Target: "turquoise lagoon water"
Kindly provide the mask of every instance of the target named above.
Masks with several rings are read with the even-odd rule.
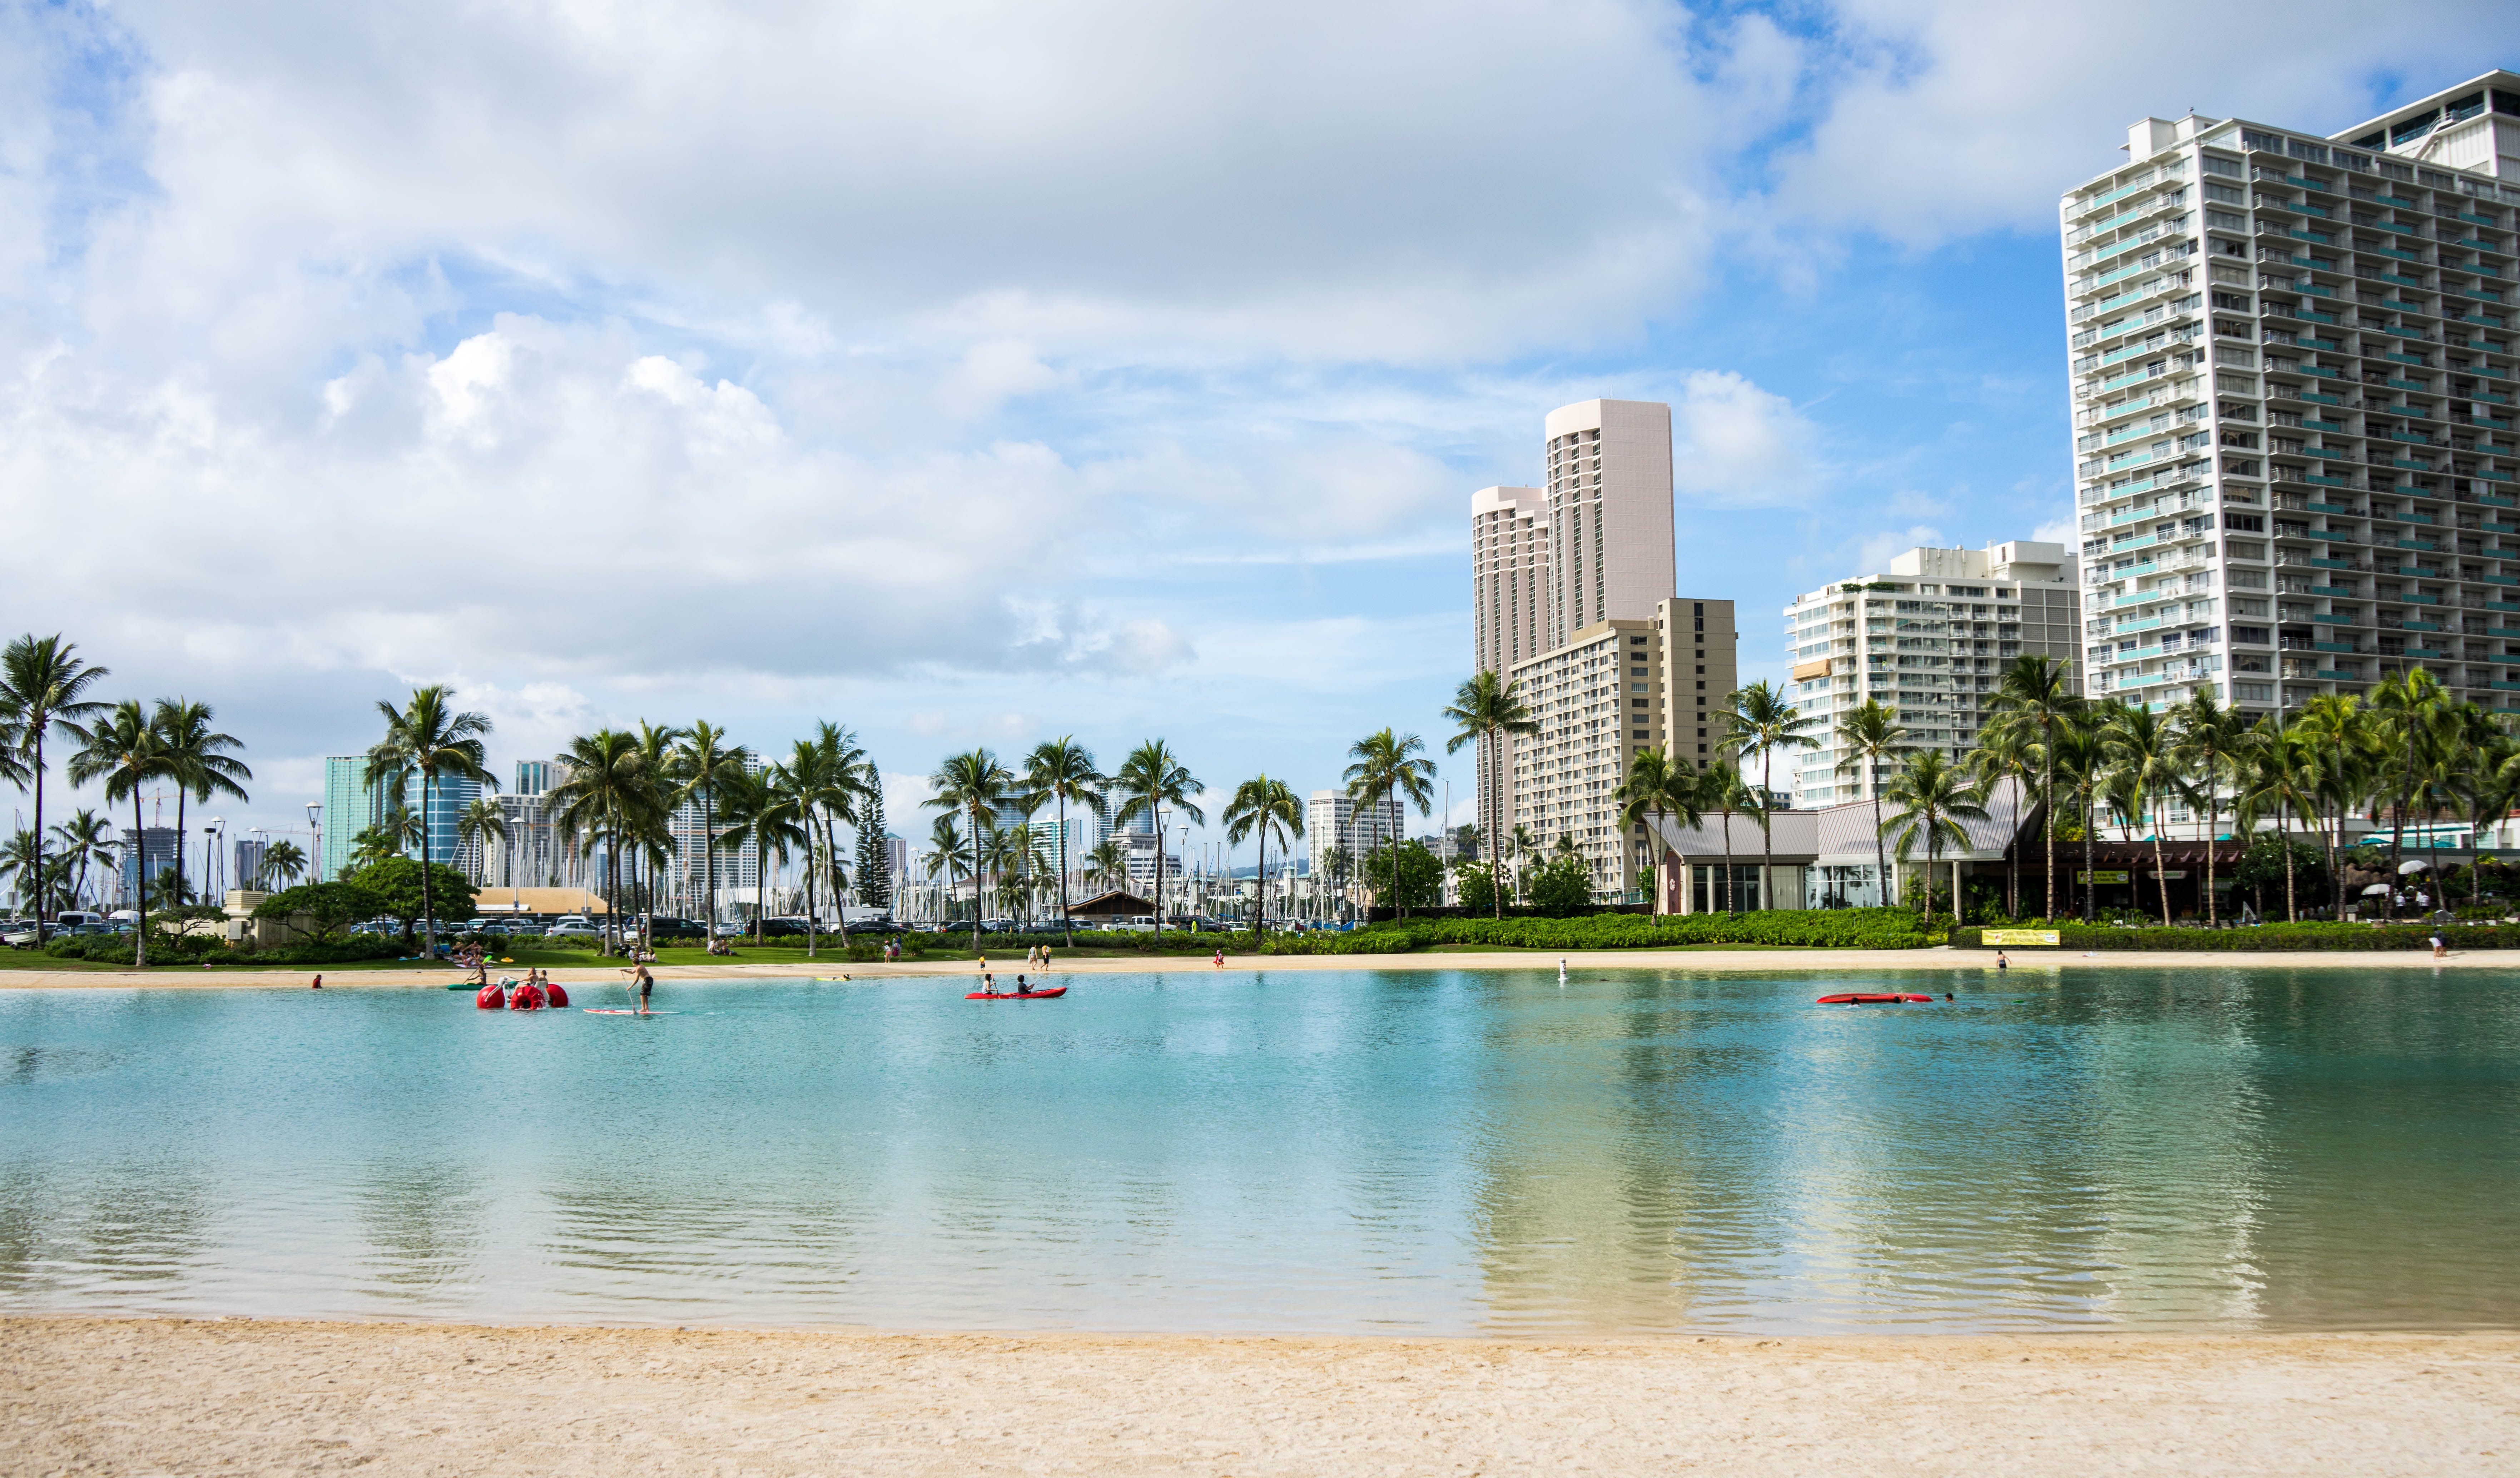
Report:
[[[661,1018],[476,1012],[468,994],[410,990],[0,991],[0,1310],[953,1328],[1418,1332],[1908,1331],[2520,1326],[2520,977],[2494,972],[2208,970],[1724,976],[1586,966],[1561,990],[1552,972],[1188,972],[1069,976],[1063,1002],[976,1005],[950,982],[666,984]],[[1815,994],[1868,985],[1956,992],[1932,1008],[1817,1008]]]

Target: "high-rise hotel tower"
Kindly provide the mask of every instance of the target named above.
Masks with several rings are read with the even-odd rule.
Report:
[[[1642,829],[1622,827],[1612,797],[1636,750],[1653,745],[1701,765],[1718,759],[1722,712],[1737,683],[1737,637],[1732,601],[1677,598],[1670,411],[1661,403],[1593,399],[1551,412],[1545,422],[1547,486],[1483,488],[1471,496],[1475,665],[1514,683],[1541,732],[1505,743],[1481,764],[1478,824],[1523,829],[1546,851],[1564,837],[1592,863],[1597,890],[1613,895],[1637,886],[1637,868],[1652,861]]]
[[[2067,194],[2062,203],[2088,691],[2160,706],[2208,682],[2244,708],[2294,707],[2320,694],[2352,694],[2418,665],[2480,705],[2508,709],[2520,695],[2520,448],[2513,435],[2514,364],[2508,303],[2520,278],[2514,216],[2520,202],[2520,75],[2498,71],[2327,137],[2235,118],[2144,119],[2131,127],[2126,163]]]

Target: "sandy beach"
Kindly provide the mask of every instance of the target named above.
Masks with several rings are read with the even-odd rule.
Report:
[[[2092,1336],[1576,1341],[929,1335],[23,1318],[0,1321],[0,1471],[30,1474],[363,1471],[378,1474],[1146,1474],[1188,1475],[1626,1473],[2480,1474],[2520,1470],[2520,1335]]]
[[[1656,950],[1571,952],[1565,956],[1570,970],[1653,968],[1707,971],[1818,973],[1902,969],[1995,969],[1994,951],[1934,948],[1917,950]],[[2074,967],[2168,968],[2520,969],[2520,951],[2454,951],[2439,962],[2423,951],[2361,952],[2091,952],[2008,951],[2014,972]],[[171,988],[306,986],[317,968],[207,971],[172,966],[147,970],[50,971],[39,969],[0,970],[0,990],[158,986]],[[1228,954],[1226,969],[1239,971],[1510,969],[1554,971],[1559,956],[1543,952],[1430,952],[1394,955],[1252,957]],[[854,964],[834,961],[657,966],[652,970],[659,982],[847,976],[852,983],[941,978],[968,981],[979,968],[973,961]],[[1216,967],[1204,957],[1056,959],[1053,977],[1104,973],[1212,973]],[[441,988],[461,971],[444,964],[426,968],[323,971],[326,989],[357,987]],[[564,984],[617,983],[620,965],[561,966],[552,973]],[[991,959],[989,968],[1007,980],[1023,967],[1019,954]]]

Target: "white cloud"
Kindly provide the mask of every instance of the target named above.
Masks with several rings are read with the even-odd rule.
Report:
[[[1844,574],[1868,574],[1886,570],[1892,558],[1915,548],[1948,548],[1953,547],[1939,528],[1917,523],[1906,529],[1878,532],[1850,543],[1854,552]]]
[[[1705,371],[1688,375],[1674,405],[1674,476],[1677,492],[1721,505],[1758,505],[1795,501],[1811,490],[1818,470],[1811,457],[1818,432],[1787,400],[1733,373]]]
[[[2484,69],[2480,39],[2512,34],[2508,6],[2464,0],[2427,6],[2413,24],[2371,26],[2367,8],[2331,0],[2287,6],[2279,26],[2252,8],[2143,0],[2097,10],[1983,0],[1836,0],[1829,56],[1816,60],[1812,91],[1818,117],[1805,144],[1787,153],[1778,166],[1778,202],[1787,218],[1854,227],[1919,247],[1993,228],[2052,232],[2061,192],[2122,161],[2126,128],[2144,114],[2244,116],[2320,132],[2344,129],[2385,109],[2396,77],[2407,74],[2442,86]]]

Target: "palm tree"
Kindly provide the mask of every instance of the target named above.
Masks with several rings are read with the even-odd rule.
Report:
[[[1068,918],[1067,872],[1065,857],[1070,848],[1065,810],[1072,803],[1102,817],[1109,810],[1102,789],[1107,779],[1098,772],[1092,753],[1075,742],[1071,735],[1038,744],[1027,758],[1020,784],[1033,807],[1055,804],[1060,854],[1058,883],[1064,943],[1073,948],[1072,921]]]
[[[976,935],[978,912],[976,897],[977,861],[968,839],[960,831],[955,815],[947,814],[936,817],[929,839],[931,849],[927,863],[928,874],[933,878],[941,875],[949,905],[954,884],[961,878],[975,879],[974,926]]]
[[[2241,837],[2253,836],[2258,819],[2272,813],[2285,863],[2285,897],[2287,921],[2298,921],[2295,859],[2289,844],[2289,821],[2292,816],[2317,817],[2318,760],[2306,736],[2288,726],[2283,712],[2268,715],[2244,733],[2235,750],[2234,830]]]
[[[1634,754],[1628,775],[1613,795],[1621,803],[1621,827],[1648,825],[1656,881],[1651,912],[1658,916],[1663,913],[1663,898],[1668,890],[1663,884],[1661,859],[1670,849],[1659,828],[1665,817],[1680,816],[1683,826],[1695,827],[1703,820],[1697,808],[1698,786],[1696,770],[1685,759],[1672,759],[1660,747],[1648,747]]]
[[[2095,922],[2095,895],[2092,878],[2097,822],[2094,814],[2107,783],[2111,758],[2102,738],[2108,722],[2122,705],[2108,702],[2091,705],[2071,715],[2056,727],[2052,740],[2044,745],[2040,761],[2044,775],[2062,778],[2077,803],[2083,836],[2083,915],[2085,923]]]
[[[167,774],[160,739],[138,701],[125,699],[91,724],[62,721],[64,729],[81,744],[65,769],[73,785],[103,781],[108,803],[129,798],[134,809],[133,846],[139,847],[144,836],[141,802],[146,784]],[[139,918],[135,936],[135,964],[145,967],[148,936],[146,882],[147,860],[145,847],[138,853],[143,885],[138,903]]]
[[[1886,800],[1902,808],[1882,825],[1898,834],[1896,853],[1905,861],[1920,836],[1926,844],[1927,865],[1921,896],[1924,907],[1924,927],[1930,931],[1932,918],[1931,896],[1942,845],[1948,840],[1965,849],[1968,839],[1961,821],[1986,819],[1982,793],[1968,780],[1965,770],[1947,759],[1939,749],[1925,749],[1911,757],[1888,788]],[[1964,902],[1955,882],[1955,922],[1960,918]]]
[[[0,844],[0,878],[14,879],[14,896],[37,913],[43,909],[46,895],[58,892],[59,867],[31,829],[21,829],[11,834],[6,844]]]
[[[2422,773],[2439,758],[2447,732],[2454,722],[2451,697],[2428,669],[2415,667],[2393,679],[2384,679],[2372,689],[2371,708],[2396,766],[2395,781],[2388,792],[2392,803],[2391,876],[2399,874],[2407,811],[2419,799],[2431,800]],[[2393,914],[2395,890],[2388,899]]]
[[[1749,810],[1758,804],[1738,771],[1730,763],[1710,765],[1695,776],[1694,800],[1701,813],[1719,813],[1723,859],[1720,885],[1721,912],[1733,912],[1730,821],[1733,814]]]
[[[1254,926],[1255,943],[1265,926],[1267,895],[1266,850],[1273,830],[1279,835],[1282,852],[1291,837],[1304,834],[1303,803],[1284,782],[1261,775],[1241,783],[1221,815],[1229,846],[1258,833],[1257,905]]]
[[[158,700],[151,721],[158,732],[168,778],[176,782],[178,808],[174,872],[179,880],[184,878],[187,849],[186,802],[190,799],[209,800],[216,793],[242,801],[250,799],[238,782],[251,779],[251,771],[230,754],[242,747],[241,740],[213,730],[214,713],[209,705],[179,698]],[[189,886],[177,890],[189,894]]]
[[[255,880],[256,885],[268,889],[267,884],[276,879],[286,887],[307,872],[307,860],[304,853],[292,841],[285,838],[269,845],[262,853]]]
[[[57,824],[52,829],[53,835],[61,845],[59,854],[65,864],[75,864],[75,874],[70,894],[74,902],[84,897],[87,874],[92,861],[110,870],[115,865],[117,853],[111,821],[97,812],[82,807],[67,823]]]
[[[1972,780],[1989,798],[1996,794],[2002,782],[2013,781],[2024,803],[2032,792],[2029,783],[2031,775],[2044,772],[2042,742],[2035,728],[2000,722],[1986,726],[1964,762]],[[2018,918],[2020,911],[2018,892],[2018,827],[2012,839],[2006,843],[2006,915]]]
[[[492,798],[475,796],[459,814],[457,821],[457,835],[461,846],[472,850],[476,863],[473,873],[474,882],[486,882],[486,849],[493,840],[504,843],[510,833],[504,810]]]
[[[368,752],[366,772],[370,787],[389,777],[399,788],[406,777],[417,777],[421,785],[421,875],[427,958],[435,959],[433,903],[427,870],[431,800],[435,783],[446,777],[467,779],[494,790],[498,782],[485,766],[485,740],[493,726],[483,714],[451,710],[452,692],[441,684],[417,689],[401,711],[382,699],[377,706],[386,725],[385,739]]]
[[[807,843],[808,833],[802,813],[786,784],[786,774],[775,766],[771,772],[758,775],[740,771],[737,778],[724,783],[722,820],[717,847],[739,855],[747,845],[752,849],[756,879],[754,945],[759,948],[766,942],[766,884],[770,862],[788,862],[795,847]]]
[[[561,757],[564,776],[551,790],[547,799],[556,832],[590,855],[599,844],[605,849],[609,937],[607,952],[619,942],[619,850],[627,837],[629,818],[653,805],[659,790],[658,780],[636,736],[607,728],[572,739]]]
[[[1204,814],[1190,798],[1204,788],[1161,739],[1149,739],[1133,750],[1109,781],[1109,791],[1123,801],[1113,820],[1121,827],[1142,816],[1148,819],[1154,837],[1154,929],[1159,942],[1163,918],[1164,847],[1162,808],[1167,805],[1203,826]]]
[[[1876,879],[1883,907],[1895,902],[1890,884],[1882,824],[1880,768],[1895,758],[1910,736],[1896,721],[1895,711],[1877,699],[1871,699],[1840,716],[1833,735],[1842,756],[1834,771],[1841,775],[1854,771],[1862,788],[1869,792],[1873,802],[1876,843]]]
[[[2002,674],[1997,692],[1989,706],[1999,715],[1997,722],[2017,724],[2036,731],[2043,759],[2041,800],[2045,837],[2046,898],[2043,918],[2055,917],[2055,865],[2053,829],[2053,781],[2052,758],[2058,727],[2085,704],[2070,689],[2068,664],[2054,657],[2031,653],[2016,658]]]
[[[2219,910],[2215,895],[2216,862],[2214,855],[2221,790],[2237,780],[2239,751],[2244,748],[2249,720],[2245,714],[2218,702],[2211,682],[2198,682],[2191,697],[2173,711],[2172,722],[2176,733],[2175,751],[2206,807],[2205,847],[2205,902],[2209,927],[2219,924]]]
[[[2471,905],[2478,901],[2481,880],[2476,863],[2483,861],[2483,835],[2488,827],[2511,814],[2514,807],[2520,805],[2520,741],[2487,718],[2482,729],[2469,734],[2471,762],[2465,764],[2454,787],[2463,803],[2472,830],[2470,843],[2475,856],[2469,868]]]
[[[2294,729],[2315,746],[2319,759],[2318,794],[2322,809],[2318,827],[2326,847],[2335,917],[2342,918],[2344,881],[2340,859],[2346,815],[2355,801],[2366,792],[2380,744],[2371,716],[2353,694],[2323,694],[2308,700]],[[2332,813],[2334,826],[2330,832],[2327,813]]]
[[[1540,843],[1526,824],[1516,823],[1508,838],[1512,853],[1518,862],[1517,874],[1513,880],[1516,899],[1525,899],[1526,890],[1523,886],[1524,879],[1520,875],[1520,860],[1536,855],[1541,849]]]
[[[675,784],[674,802],[677,806],[697,803],[700,806],[703,866],[704,927],[713,930],[716,922],[714,858],[716,851],[716,803],[721,790],[750,774],[752,755],[742,745],[729,745],[727,733],[703,719],[683,730],[669,759],[667,773]]]
[[[1351,799],[1360,805],[1378,799],[1373,824],[1377,834],[1399,798],[1415,804],[1422,817],[1431,814],[1433,792],[1431,779],[1435,772],[1433,762],[1419,757],[1425,747],[1418,735],[1401,735],[1388,727],[1358,741],[1348,752],[1353,761],[1343,773]],[[1386,840],[1391,852],[1395,910],[1402,901],[1397,888],[1399,829]]]
[[[89,664],[76,656],[77,645],[65,642],[59,633],[41,639],[28,632],[0,651],[0,713],[16,736],[9,748],[26,755],[24,762],[12,761],[4,778],[29,777],[32,792],[32,831],[39,837],[44,834],[45,741],[50,725],[58,720],[68,727],[81,725],[106,712],[107,705],[84,696],[89,688],[110,674],[109,669]],[[39,898],[34,920],[38,947],[46,938],[47,914]]]
[[[1481,795],[1491,813],[1480,817],[1481,833],[1492,838],[1504,834],[1504,797],[1511,787],[1504,742],[1506,737],[1536,734],[1539,727],[1518,693],[1518,684],[1501,681],[1495,671],[1481,670],[1460,686],[1453,703],[1442,714],[1457,725],[1456,734],[1446,742],[1448,755],[1474,741],[1480,746]],[[1502,918],[1504,883],[1500,858],[1489,857],[1495,917]],[[1659,837],[1654,854],[1660,857]]]
[[[1762,765],[1762,780],[1754,814],[1762,830],[1763,850],[1760,878],[1760,909],[1773,907],[1772,879],[1773,753],[1780,749],[1817,747],[1818,741],[1799,731],[1818,721],[1803,718],[1780,690],[1764,680],[1729,694],[1730,709],[1722,717],[1727,733],[1719,748],[1736,759],[1756,757]]]
[[[818,887],[828,886],[840,914],[840,940],[847,944],[845,906],[838,903],[847,876],[837,858],[836,820],[850,818],[862,797],[866,760],[850,732],[825,721],[814,739],[794,740],[789,756],[770,771],[769,784],[802,834],[809,959],[817,955]]]
[[[1125,852],[1120,843],[1106,838],[1085,855],[1084,865],[1089,873],[1100,879],[1106,889],[1118,887],[1123,879],[1126,866]]]
[[[975,848],[986,831],[994,829],[995,808],[1014,785],[1014,777],[990,750],[983,747],[947,757],[929,779],[930,796],[923,804],[928,808],[968,814],[970,822],[970,839]],[[972,876],[975,924],[980,913],[980,884],[976,865]]]
[[[2129,704],[2114,715],[2102,740],[2110,752],[2114,773],[2134,797],[2137,815],[2148,820],[2156,862],[2156,883],[2165,928],[2172,923],[2162,849],[2163,807],[2172,796],[2194,801],[2173,728],[2146,707]]]

